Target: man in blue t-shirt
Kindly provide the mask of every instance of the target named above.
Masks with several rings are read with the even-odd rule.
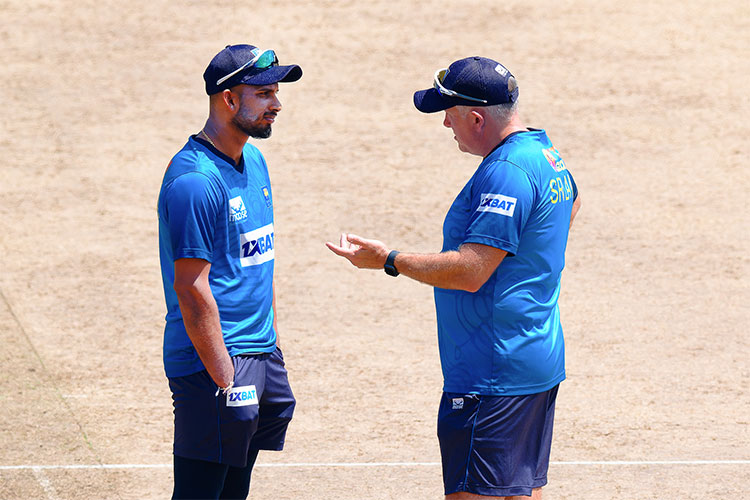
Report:
[[[276,322],[274,283],[274,233],[273,200],[267,166],[260,150],[247,143],[249,137],[268,138],[281,105],[277,96],[279,82],[294,82],[303,75],[298,65],[280,66],[274,52],[249,45],[235,45],[224,48],[212,59],[203,75],[210,104],[209,116],[202,130],[191,138],[173,158],[165,173],[158,199],[160,261],[167,309],[163,349],[164,366],[172,393],[175,417],[173,498],[244,498],[248,495],[251,472],[259,449],[281,450],[295,404],[279,344]]]
[[[436,72],[432,88],[414,93],[414,105],[425,114],[445,110],[444,125],[453,131],[460,150],[484,158],[451,206],[444,221],[442,252],[435,254],[400,253],[379,242],[344,233],[339,244],[327,243],[329,248],[359,268],[380,269],[392,276],[401,274],[434,287],[440,357],[444,380],[438,425],[446,497],[451,499],[528,496],[539,499],[546,480],[558,383],[565,379],[563,338],[558,303],[568,232],[580,204],[577,187],[562,158],[544,131],[524,127],[517,112],[518,87],[514,76],[502,65],[488,58],[469,57]]]

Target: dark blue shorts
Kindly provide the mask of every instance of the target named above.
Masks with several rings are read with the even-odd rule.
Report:
[[[295,400],[290,387],[281,351],[277,349],[272,353],[239,355],[232,358],[235,370],[234,388],[226,396],[222,393],[216,396],[217,386],[205,370],[188,376],[169,378],[169,385],[173,395],[175,421],[174,454],[182,457],[226,464],[236,467],[246,467],[249,449],[279,450],[283,448],[286,431],[295,407]]]
[[[537,394],[517,396],[485,396],[470,394],[443,393],[438,416],[438,431],[442,460],[444,486],[446,495],[461,491],[488,496],[508,496],[521,495],[530,496],[533,488],[539,488],[546,484],[553,427],[555,401],[558,389],[558,385],[551,390]]]

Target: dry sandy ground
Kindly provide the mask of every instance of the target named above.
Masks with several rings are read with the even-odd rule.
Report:
[[[250,496],[277,499],[441,499],[435,417],[441,388],[430,287],[380,273],[357,271],[328,252],[322,244],[344,230],[382,239],[394,248],[424,252],[439,250],[443,215],[479,159],[459,153],[440,115],[420,115],[411,104],[412,91],[431,85],[432,72],[463,56],[483,55],[503,61],[520,80],[522,115],[528,125],[545,128],[570,167],[582,194],[583,207],[571,235],[561,303],[566,332],[568,380],[562,384],[546,499],[747,499],[750,476],[748,307],[750,267],[747,204],[750,176],[744,171],[749,145],[750,7],[746,1],[446,1],[215,2],[150,0],[0,0],[0,152],[0,498],[4,499],[167,498],[171,489],[171,442],[172,408],[161,364],[161,334],[164,310],[157,256],[155,199],[166,162],[205,120],[207,105],[201,75],[211,56],[229,42],[275,48],[283,63],[300,63],[306,74],[299,83],[282,86],[283,109],[270,140],[258,142],[270,165],[275,195],[279,318],[290,376],[300,404],[283,453],[262,453]]]

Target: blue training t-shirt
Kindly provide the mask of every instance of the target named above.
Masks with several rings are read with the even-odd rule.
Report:
[[[512,133],[484,159],[448,211],[443,228],[443,251],[457,250],[463,243],[477,243],[505,250],[508,254],[483,286],[476,293],[434,288],[439,345],[445,392],[472,393],[487,395],[517,395],[539,393],[554,387],[565,378],[563,334],[559,315],[558,300],[573,201],[577,196],[577,188],[562,159],[542,129]]]
[[[273,329],[274,220],[270,181],[266,164],[260,150],[246,143],[238,167],[228,157],[204,142],[191,137],[183,148],[173,158],[165,173],[158,201],[160,261],[167,309],[163,349],[164,366],[167,377],[183,376],[202,371],[204,367],[186,332],[176,294],[174,290],[174,261],[183,258],[197,258],[210,262],[209,284],[218,307],[224,341],[230,356],[250,352],[271,352],[275,350],[276,333]]]

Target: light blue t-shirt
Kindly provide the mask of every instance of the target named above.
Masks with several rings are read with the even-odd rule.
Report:
[[[249,144],[245,144],[239,166],[235,166],[231,159],[204,142],[191,137],[183,148],[175,155],[165,173],[158,201],[160,261],[167,309],[163,349],[165,371],[168,377],[184,376],[203,370],[204,366],[197,354],[186,332],[174,287],[174,261],[183,258],[197,258],[210,262],[209,284],[218,307],[224,340],[230,356],[248,352],[273,352],[277,335],[273,329],[273,316],[274,226],[272,198],[267,166],[260,150]]]
[[[505,250],[508,254],[488,280],[476,293],[435,288],[439,346],[444,382],[444,391],[488,395],[517,395],[539,393],[552,388],[565,378],[563,333],[559,317],[558,300],[573,201],[577,196],[577,188],[562,159],[542,129],[513,133],[484,159],[448,211],[443,228],[443,251],[457,250],[463,243],[477,243]]]

